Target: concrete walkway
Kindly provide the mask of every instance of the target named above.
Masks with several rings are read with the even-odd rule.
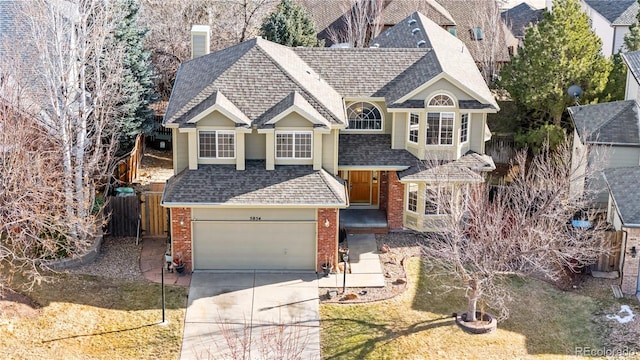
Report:
[[[164,255],[167,248],[166,238],[151,238],[147,237],[142,239],[142,249],[140,259],[140,269],[146,279],[153,282],[161,283],[162,277],[162,272],[164,272],[164,278],[165,284],[189,287],[192,275],[187,273],[179,274],[176,272],[171,272],[167,271]]]
[[[260,354],[270,349],[271,358],[290,358],[313,359],[320,359],[320,340],[318,282],[315,273],[279,273],[256,271],[234,272],[211,272],[199,271],[193,272],[186,314],[181,359],[220,359],[224,358],[245,359],[256,359],[265,358]],[[285,350],[274,350],[283,345]]]
[[[349,262],[351,269],[351,273],[346,273],[346,287],[385,287],[385,280],[382,271],[375,236],[374,234],[349,234],[347,237],[347,245],[349,249]],[[344,273],[337,273],[318,279],[319,287],[343,287]]]

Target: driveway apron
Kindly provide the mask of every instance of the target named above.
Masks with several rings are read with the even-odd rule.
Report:
[[[185,322],[181,359],[231,359],[240,358],[249,359],[286,358],[288,354],[301,354],[301,359],[320,359],[319,312],[318,283],[315,273],[303,273],[247,271],[245,272],[195,272],[192,276]]]

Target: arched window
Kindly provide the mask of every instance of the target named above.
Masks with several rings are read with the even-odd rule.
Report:
[[[439,107],[454,107],[455,105],[454,100],[449,96],[445,94],[439,94],[434,96],[429,100],[428,105],[428,106]]]
[[[382,114],[379,108],[373,104],[366,102],[357,102],[349,105],[347,109],[347,115],[349,123],[349,129],[354,130],[382,130]]]

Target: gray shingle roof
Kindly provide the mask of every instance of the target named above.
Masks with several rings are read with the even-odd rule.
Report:
[[[414,181],[421,182],[443,182],[441,181],[452,182],[479,183],[484,181],[482,177],[477,173],[471,170],[465,165],[458,164],[455,162],[450,162],[448,163],[434,166],[424,165],[415,172],[406,172],[400,173],[400,180],[404,182]]]
[[[493,0],[385,0],[382,15],[382,21],[385,26],[397,24],[413,12],[420,12],[441,27],[456,26],[459,37],[468,47],[476,61],[483,61],[484,46],[489,42],[478,42],[472,39],[469,32],[471,28],[477,26],[478,18],[484,17],[482,11],[489,9]],[[306,7],[314,19],[318,30],[318,38],[325,40],[326,47],[333,44],[329,37],[332,32],[341,32],[345,25],[344,15],[349,10],[344,6],[336,5],[326,6],[324,1],[316,0],[298,0],[302,5]],[[506,37],[514,38],[501,23],[498,42],[498,50],[496,54],[496,60],[500,62],[506,62],[510,60],[507,47],[509,42]]]
[[[576,129],[583,143],[617,144],[634,145],[640,145],[640,130],[638,105],[635,100],[620,101],[588,105],[569,107],[569,113],[574,123]]]
[[[623,225],[636,227],[640,227],[640,187],[637,185],[640,178],[640,167],[625,167],[619,168],[605,169],[604,176],[611,194],[614,200],[622,219]]]
[[[185,169],[179,174],[171,178],[167,183],[163,197],[162,204],[173,205],[187,204],[266,206],[319,206],[342,207],[346,206],[346,196],[343,184],[340,180],[323,170],[314,171],[311,166],[276,166],[275,170],[266,170],[264,161],[248,160],[244,171],[237,171],[234,165],[200,165],[197,170]]]
[[[424,40],[426,46],[432,49],[435,55],[435,60],[442,72],[462,82],[483,104],[490,104],[495,110],[499,108],[494,98],[477,68],[476,64],[467,47],[463,42],[420,13],[413,13],[399,23],[384,32],[371,41],[377,43],[383,48],[404,46],[413,48],[417,47],[417,41]],[[409,26],[409,20],[416,20],[415,24]]]
[[[294,48],[295,52],[317,72],[321,73],[323,78],[335,89],[345,97],[385,97],[388,104],[411,91],[424,82],[429,80],[441,72],[436,56],[431,51],[424,49],[386,49],[364,48]]]
[[[220,51],[185,62],[179,69],[165,117],[165,124],[184,124],[186,119],[183,115],[207,100],[215,91],[222,91],[230,101],[252,121],[256,121],[267,111],[292,92],[299,92],[322,116],[333,124],[344,124],[344,105],[341,96],[309,66],[295,54],[292,49],[262,39],[256,38]]]
[[[376,167],[386,166],[401,169],[417,165],[419,160],[406,150],[397,150],[391,148],[391,135],[381,134],[341,134],[339,138],[338,167],[345,167],[358,166],[365,167],[369,166]]]
[[[524,2],[516,6],[502,12],[501,16],[504,22],[511,31],[514,36],[518,38],[524,38],[526,29],[529,25],[538,23],[543,18],[545,10],[543,9],[538,9],[531,7],[528,3]]]
[[[626,64],[628,69],[632,74],[637,82],[640,83],[640,51],[631,51],[633,52],[620,53],[623,59]]]
[[[605,18],[613,25],[630,25],[636,22],[636,15],[639,8],[637,0],[584,0],[589,6],[600,14]]]

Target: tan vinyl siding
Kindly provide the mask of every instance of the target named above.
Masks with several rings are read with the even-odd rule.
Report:
[[[470,113],[469,128],[469,135],[468,150],[474,151],[479,153],[484,154],[485,147],[485,143],[484,138],[485,134],[486,114],[482,113]],[[460,125],[458,120],[457,126],[459,130]],[[459,142],[459,136],[458,139]]]
[[[407,137],[407,133],[408,113],[399,112],[394,114],[394,122],[392,138],[392,145],[393,149],[404,149]],[[412,151],[408,149],[411,152],[416,156],[418,155]]]
[[[325,170],[331,174],[336,175],[337,173],[337,163],[338,155],[337,151],[338,147],[338,134],[339,130],[335,129],[329,134],[322,134],[322,166]]]
[[[461,100],[472,100],[473,98],[445,79],[440,79],[427,88],[410,98],[416,100],[429,100],[433,96],[439,93],[447,93],[454,96],[456,101]]]
[[[284,128],[308,128],[313,126],[312,122],[296,112],[292,112],[284,117],[284,118],[279,120],[275,125],[277,130]]]
[[[197,127],[211,126],[212,127],[231,127],[231,128],[235,127],[235,123],[230,119],[218,111],[214,111],[203,118],[197,121]]]
[[[181,133],[176,129],[172,129],[172,136],[173,158],[173,162],[174,174],[177,174],[189,166],[189,158],[188,133]]]
[[[266,134],[258,134],[255,130],[249,134],[245,134],[245,156],[247,160],[262,160],[266,159]]]

